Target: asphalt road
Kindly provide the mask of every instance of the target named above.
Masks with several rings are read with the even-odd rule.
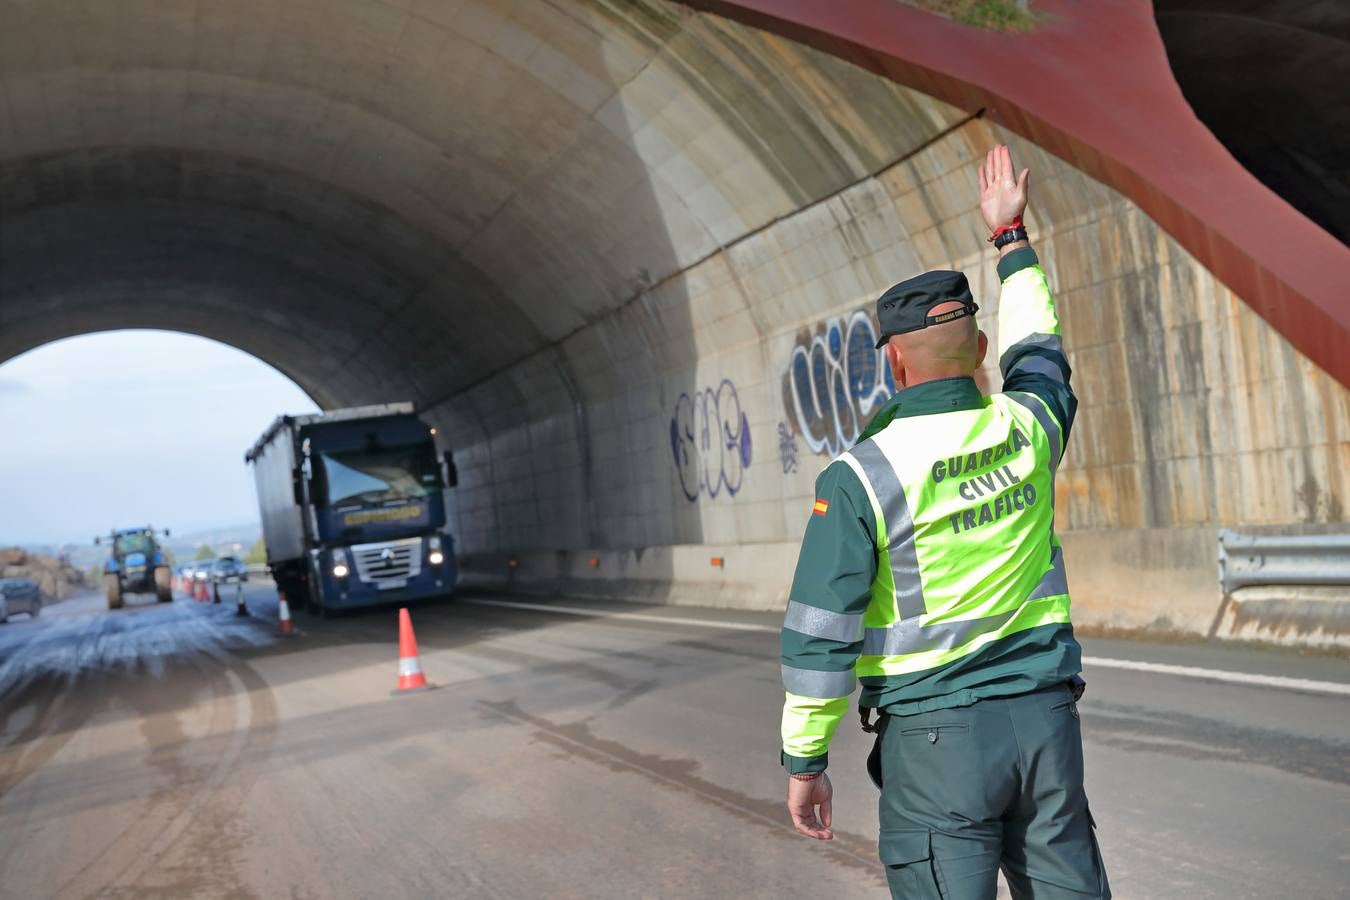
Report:
[[[0,898],[28,898],[882,897],[887,895],[875,851],[875,793],[862,771],[866,737],[847,721],[833,751],[838,841],[823,845],[794,835],[781,805],[785,782],[777,766],[778,672],[774,616],[539,600],[606,613],[598,618],[460,600],[413,610],[423,666],[438,690],[391,697],[396,678],[396,616],[389,610],[320,621],[299,616],[297,638],[274,636],[275,605],[266,586],[251,586],[247,618],[234,618],[232,606],[137,601],[113,614],[95,597],[69,601],[0,628]],[[1083,708],[1091,800],[1115,893],[1119,898],[1336,898],[1350,893],[1350,696],[1090,665]],[[1350,684],[1350,663],[1340,659],[1203,647],[1086,640],[1088,655]]]

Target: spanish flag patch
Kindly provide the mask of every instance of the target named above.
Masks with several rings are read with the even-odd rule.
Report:
[[[828,501],[823,499],[817,498],[813,508],[813,513],[816,515],[825,515],[828,509],[829,505]]]

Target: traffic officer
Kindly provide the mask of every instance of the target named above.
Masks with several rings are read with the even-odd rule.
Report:
[[[979,172],[981,211],[999,255],[998,357],[1004,392],[983,397],[973,377],[988,347],[965,275],[951,271],[929,272],[889,288],[876,302],[883,352],[899,389],[865,429],[859,442],[820,472],[780,639],[786,700],[782,720],[782,761],[789,773],[788,806],[797,831],[821,840],[832,839],[832,790],[827,774],[827,749],[859,679],[864,729],[879,733],[867,768],[881,788],[879,850],[894,898],[993,900],[1000,868],[1015,899],[1110,897],[1085,793],[1078,711],[1080,648],[1072,632],[1064,559],[1053,525],[1054,478],[1077,409],[1053,298],[1021,219],[1027,203],[1028,170],[1016,175],[1007,146],[990,150]]]

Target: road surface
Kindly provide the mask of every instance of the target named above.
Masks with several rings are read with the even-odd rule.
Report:
[[[248,591],[249,618],[234,618],[232,605],[137,602],[110,614],[96,596],[69,601],[0,628],[0,898],[29,898],[886,897],[876,853],[875,793],[862,771],[866,737],[848,719],[833,751],[838,841],[826,844],[797,837],[787,823],[775,743],[780,701],[774,615],[543,599],[469,598],[413,610],[423,666],[438,690],[391,697],[396,678],[396,616],[389,610],[324,620],[298,617],[301,636],[275,637],[275,603],[267,585]],[[1346,897],[1350,874],[1350,662],[1327,657],[1085,639],[1089,692],[1083,703],[1090,797],[1117,898]],[[1120,660],[1274,676],[1267,685],[1121,667]]]

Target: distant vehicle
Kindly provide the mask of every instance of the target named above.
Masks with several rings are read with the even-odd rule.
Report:
[[[320,414],[278,417],[244,456],[253,465],[268,563],[278,586],[293,601],[302,601],[313,611],[379,604],[452,593],[457,580],[452,538],[444,531],[446,520],[442,489],[456,483],[451,455],[437,456],[433,429],[415,415],[412,403],[395,403],[336,410]]]
[[[236,582],[247,582],[247,567],[243,561],[234,556],[223,556],[215,560],[212,569],[212,573],[215,581],[231,583]]]
[[[110,556],[104,567],[104,588],[109,610],[122,609],[125,593],[155,593],[158,602],[164,603],[172,601],[171,575],[167,560],[157,540],[154,528],[148,527],[116,530],[107,537],[110,547]],[[101,544],[105,538],[95,537],[94,544]],[[167,538],[171,533],[166,529],[159,534]]]
[[[0,578],[0,624],[5,624],[10,616],[19,613],[27,613],[31,619],[37,618],[40,613],[42,605],[41,594],[37,582],[26,578]]]

